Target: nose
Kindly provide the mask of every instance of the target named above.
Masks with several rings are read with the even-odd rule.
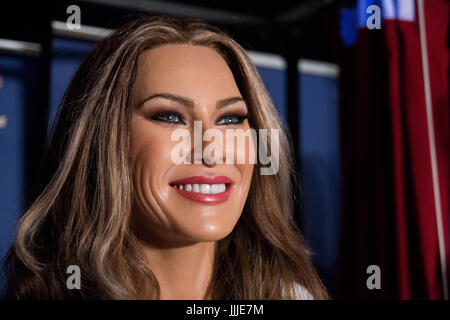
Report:
[[[193,145],[194,163],[200,164],[200,163],[208,167],[213,167],[219,164],[225,163],[225,152],[224,148],[225,146],[223,132],[214,127],[214,123],[211,121],[200,120],[194,122]]]

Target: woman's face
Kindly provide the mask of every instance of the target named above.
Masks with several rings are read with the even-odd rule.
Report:
[[[253,142],[249,138],[244,148],[229,150],[224,140],[222,154],[215,149],[210,153],[217,162],[221,158],[223,164],[202,162],[200,151],[200,159],[195,159],[194,146],[204,151],[211,142],[200,141],[206,129],[216,129],[222,132],[224,138],[226,129],[241,129],[246,130],[250,128],[246,117],[248,110],[234,79],[233,75],[223,58],[211,48],[184,44],[172,44],[145,51],[139,58],[133,100],[134,109],[131,122],[131,147],[134,176],[135,197],[133,217],[140,236],[154,243],[166,246],[182,245],[187,242],[215,241],[223,238],[231,232],[240,216],[247,197],[253,170]],[[190,154],[186,163],[177,164],[173,157],[174,148],[180,145],[181,140],[171,138],[176,129],[181,129],[190,134],[189,150]],[[226,155],[231,152],[247,153],[246,163],[241,164],[234,158],[233,164],[225,164]],[[194,121],[201,121],[202,129],[200,139],[194,142]]]

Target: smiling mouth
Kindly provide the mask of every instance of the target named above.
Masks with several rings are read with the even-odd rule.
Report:
[[[176,192],[186,198],[193,201],[209,204],[220,203],[228,200],[231,193],[233,182],[229,178],[225,177],[208,178],[198,176],[200,177],[193,177],[180,180],[170,183],[170,186],[175,189]]]
[[[180,190],[184,190],[187,192],[191,192],[205,194],[219,194],[225,192],[227,188],[227,184],[174,184],[173,187]],[[230,185],[229,183],[228,186]]]

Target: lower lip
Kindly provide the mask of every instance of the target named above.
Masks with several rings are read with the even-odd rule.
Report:
[[[172,186],[179,194],[188,199],[194,201],[206,204],[216,204],[221,203],[227,201],[231,193],[232,184],[226,184],[226,189],[224,192],[217,194],[208,194],[192,192],[179,189]]]

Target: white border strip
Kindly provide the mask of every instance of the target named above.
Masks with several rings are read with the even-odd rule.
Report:
[[[94,26],[81,25],[79,29],[68,29],[66,22],[56,21],[52,21],[52,30],[56,35],[72,37],[80,38],[81,39],[92,40],[96,41],[102,39],[111,34],[115,30],[105,28],[93,27]]]
[[[424,7],[423,0],[418,0],[418,5],[419,21],[422,63],[425,94],[426,109],[428,133],[430,152],[434,197],[437,229],[438,237],[441,268],[444,299],[448,301],[448,286],[447,277],[446,256],[444,234],[442,218],[442,214],[439,179],[434,130],[434,123],[433,116],[431,92],[429,76],[429,71],[427,51],[427,43],[425,26]]]
[[[303,74],[307,74],[326,77],[335,78],[339,77],[339,69],[338,65],[331,63],[326,62],[307,59],[300,59],[298,62],[298,71]]]
[[[42,49],[42,48],[41,44],[29,42],[13,40],[5,39],[0,38],[0,51],[4,51],[9,52],[23,54],[31,56],[37,56],[41,53]]]
[[[265,67],[280,70],[285,70],[287,65],[286,62],[283,57],[279,55],[248,50],[247,52],[249,56],[255,65],[259,67]]]

